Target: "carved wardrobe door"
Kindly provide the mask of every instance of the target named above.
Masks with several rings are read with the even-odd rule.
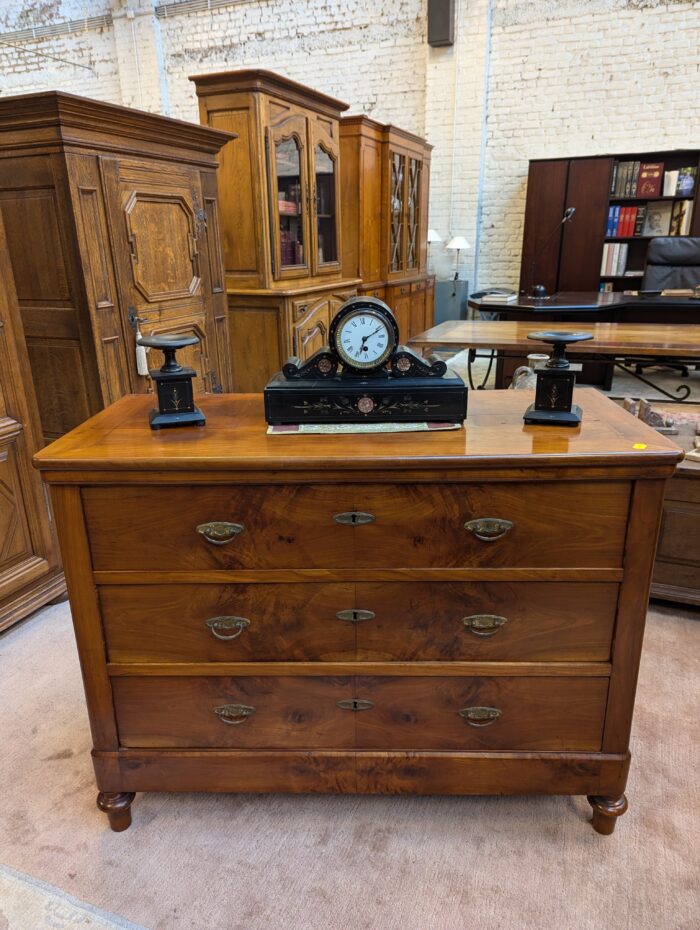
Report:
[[[210,268],[206,237],[207,216],[199,171],[190,167],[105,157],[103,161],[103,172],[113,231],[115,253],[123,313],[129,318],[139,317],[142,335],[173,333],[196,335],[201,342],[179,353],[178,360],[198,372],[193,386],[198,393],[215,390],[221,381],[213,312],[207,313]],[[161,367],[163,354],[151,349],[147,360],[150,368]],[[134,378],[143,391],[151,389],[148,379]]]
[[[43,445],[36,401],[2,218],[0,214],[0,630],[64,591],[64,583],[60,568],[48,504],[39,474],[32,467],[32,457]]]

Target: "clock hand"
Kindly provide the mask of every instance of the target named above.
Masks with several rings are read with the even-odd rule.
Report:
[[[374,331],[366,336],[362,337],[362,340],[363,344],[370,338],[380,332],[383,328],[384,327],[380,326]]]

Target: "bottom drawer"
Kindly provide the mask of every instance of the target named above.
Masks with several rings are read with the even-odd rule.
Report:
[[[423,750],[455,750],[596,751],[600,749],[608,683],[607,678],[487,677],[293,677],[155,677],[112,678],[115,706],[121,745],[134,748],[249,748]]]

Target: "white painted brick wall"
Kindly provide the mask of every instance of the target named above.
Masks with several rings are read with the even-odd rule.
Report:
[[[115,26],[21,44],[25,52],[0,46],[0,88],[5,95],[53,87],[197,120],[197,106],[188,74],[242,67],[266,67],[346,101],[352,109],[427,136],[433,146],[430,223],[443,237],[464,234],[474,248],[461,259],[460,272],[474,286],[518,284],[528,158],[700,146],[700,106],[698,99],[700,0],[454,0],[458,13],[456,46],[432,50],[426,45],[426,0],[247,0],[214,10],[155,19],[152,0],[5,0],[0,7],[0,36],[11,30],[112,12]],[[131,7],[141,13],[135,24],[141,83],[123,14]],[[454,257],[433,246],[433,260],[442,278],[454,274]],[[92,66],[94,73],[36,58],[33,49]]]

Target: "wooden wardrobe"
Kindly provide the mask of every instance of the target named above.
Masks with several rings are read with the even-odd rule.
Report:
[[[224,147],[220,156],[219,182],[234,387],[237,392],[259,391],[292,354],[305,360],[326,343],[330,321],[344,301],[357,293],[359,274],[344,275],[342,258],[344,254],[341,195],[342,158],[340,150],[339,121],[346,104],[276,74],[262,70],[245,70],[190,77],[196,87],[202,124],[235,133],[240,138]]]
[[[53,440],[125,394],[151,391],[151,379],[136,372],[134,321],[139,318],[142,333],[196,333],[201,342],[181,358],[199,373],[194,383],[198,392],[231,388],[224,281],[217,208],[216,154],[231,134],[58,92],[49,92],[0,99],[0,630],[63,593],[64,583],[48,500],[30,460],[46,441]],[[151,368],[160,366],[162,355],[153,349],[147,359]]]
[[[341,186],[343,252],[343,273],[348,276],[358,276],[363,280],[358,292],[375,296],[387,302],[395,314],[403,342],[429,328],[434,318],[434,276],[427,275],[427,245],[430,162],[432,147],[420,137],[391,125],[385,125],[364,116],[348,116],[340,120]]]
[[[197,371],[197,391],[228,390],[231,384],[224,288],[217,209],[216,154],[231,135],[184,122],[58,92],[47,92],[0,99],[0,205],[30,364],[23,376],[34,384],[44,438],[55,439],[124,394],[151,391],[150,378],[137,374],[134,325],[138,317],[142,334],[173,332],[197,334],[201,342],[181,358]],[[159,367],[161,355],[152,350],[148,358],[149,367]]]

